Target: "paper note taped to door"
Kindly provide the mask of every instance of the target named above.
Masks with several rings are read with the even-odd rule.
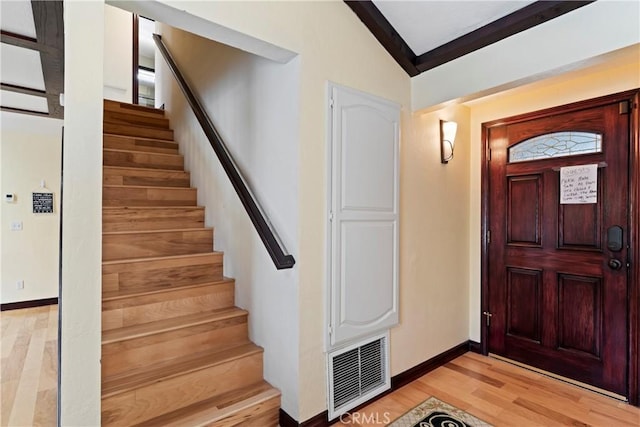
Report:
[[[597,203],[597,181],[598,165],[595,164],[564,167],[560,168],[560,204],[586,204]]]

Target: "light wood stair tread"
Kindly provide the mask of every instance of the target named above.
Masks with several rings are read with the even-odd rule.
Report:
[[[160,426],[167,427],[198,426],[204,426],[223,419],[231,415],[251,406],[280,396],[280,392],[265,381],[263,381],[247,387],[242,388],[208,399],[196,403],[186,407],[152,419],[136,425],[136,427],[153,427]]]
[[[171,173],[178,174],[189,174],[189,172],[182,170],[170,169],[148,168],[141,167],[123,166],[108,166],[106,165],[102,168],[117,171],[138,171],[142,169],[145,172]],[[166,154],[164,153],[151,153],[154,154]]]
[[[182,155],[178,153],[171,153],[153,152],[134,150],[117,149],[111,148],[103,148],[103,151],[113,152],[126,153],[132,153],[144,155],[149,156],[157,156],[178,157],[182,157]],[[113,166],[105,166],[103,167],[115,167]]]
[[[258,353],[262,353],[262,348],[250,342],[220,350],[200,352],[165,362],[157,363],[150,367],[139,368],[102,379],[102,399],[150,384],[210,367],[218,365]]]
[[[105,188],[112,188],[135,189],[142,189],[161,190],[165,189],[174,190],[194,190],[197,188],[191,187],[174,187],[152,186],[145,186],[123,185],[110,184],[106,184],[102,186]],[[137,208],[135,205],[131,207]],[[175,205],[171,207],[176,207]],[[187,207],[187,205],[184,206]]]
[[[174,205],[170,206],[104,206],[102,210],[155,210],[178,209],[193,209],[204,210],[204,206],[198,206],[186,205],[182,206],[178,205]]]
[[[118,231],[102,232],[103,236],[108,235],[122,235],[145,234],[155,234],[175,232],[192,232],[211,231],[215,230],[211,227],[201,227],[199,228],[178,228],[170,229],[148,230],[138,230]]]
[[[128,123],[116,122],[112,122],[107,120],[103,120],[103,131],[107,133],[126,136],[143,137],[158,139],[159,140],[174,141],[174,131],[170,128],[162,128],[136,125]]]
[[[213,255],[221,255],[224,253],[221,251],[210,251],[212,252],[190,254],[153,257],[136,258],[124,259],[108,261],[103,261],[102,264],[104,266],[110,265],[125,264],[139,262],[149,262],[167,260],[183,259],[187,258],[200,257],[207,257]]]
[[[135,125],[156,127],[162,129],[170,129],[170,122],[167,117],[158,115],[154,116],[136,114],[132,114],[126,111],[120,111],[108,110],[104,112],[103,119],[103,123],[116,123],[131,124]]]
[[[127,139],[141,140],[152,142],[158,142],[164,144],[174,144],[178,149],[179,145],[178,142],[166,140],[154,138],[138,136],[133,136],[117,134],[106,132],[104,132],[103,135],[109,137],[113,137]]]
[[[126,127],[129,128],[139,128],[147,130],[157,130],[161,131],[166,130],[170,131],[173,129],[167,128],[162,128],[151,125],[144,125],[136,123],[127,123],[118,121],[114,121],[104,116],[103,120],[103,124]],[[108,131],[104,133],[118,135],[127,135],[125,134],[120,134],[113,131]]]
[[[125,149],[140,151],[162,153],[172,153],[179,154],[179,145],[177,142],[170,140],[165,140],[142,136],[120,135],[117,134],[103,133],[103,148],[118,149]]]
[[[102,335],[102,343],[103,345],[147,336],[188,327],[247,315],[248,311],[233,307],[167,319],[104,331]]]
[[[233,282],[234,279],[225,277],[221,280],[188,285],[184,285],[164,288],[156,288],[127,290],[104,292],[102,298],[102,302],[116,301],[121,299],[125,299],[152,295],[156,295],[181,290],[185,290],[219,285]]]
[[[146,113],[150,113],[164,116],[165,110],[158,108],[150,107],[142,105],[126,103],[118,101],[107,99],[103,99],[103,107],[111,111],[115,109],[133,113],[134,114],[137,112]]]

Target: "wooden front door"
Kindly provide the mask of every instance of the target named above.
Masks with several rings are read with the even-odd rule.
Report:
[[[627,397],[628,341],[628,274],[629,202],[630,98],[610,97],[556,109],[484,126],[488,144],[487,238],[486,243],[488,296],[485,307],[489,352],[567,377],[622,395]],[[583,199],[590,196],[595,202]],[[578,169],[569,166],[587,166]]]

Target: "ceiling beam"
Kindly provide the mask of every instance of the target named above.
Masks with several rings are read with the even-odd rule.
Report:
[[[46,91],[15,85],[4,83],[0,83],[0,89],[12,92],[29,95],[35,96],[46,97],[47,95]]]
[[[490,23],[480,28],[432,50],[418,56],[415,63],[419,72],[423,72],[482,48],[518,33],[548,21],[591,3],[596,0],[582,1],[545,1],[536,2],[526,6],[504,17]]]
[[[596,0],[582,0],[554,1],[540,0],[526,6],[508,15],[432,50],[417,56],[371,0],[343,0],[347,4],[383,46],[406,72],[411,77],[499,41],[508,37],[543,23],[591,3]]]
[[[15,113],[24,114],[42,117],[50,117],[49,113],[23,109],[17,108],[0,106],[0,111],[10,112]]]
[[[63,118],[64,110],[59,101],[59,96],[64,90],[64,35],[63,2],[59,0],[53,1],[31,0],[38,45],[44,46],[40,55],[47,95],[47,101],[50,117]]]
[[[3,30],[0,30],[0,42],[18,47],[32,50],[56,52],[54,48],[40,44],[37,39]]]
[[[412,77],[420,73],[415,66],[416,55],[404,40],[374,4],[370,0],[360,1],[344,0],[345,2],[359,18],[382,45],[391,55],[402,68]]]

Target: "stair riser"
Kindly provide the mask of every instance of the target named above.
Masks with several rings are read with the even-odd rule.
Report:
[[[104,135],[103,140],[103,147],[107,149],[112,149],[136,151],[151,152],[169,154],[179,154],[177,143],[167,141],[143,139],[139,138],[122,136]]]
[[[151,188],[103,187],[103,207],[109,207],[128,206],[133,207],[156,206],[195,206],[197,203],[197,191],[193,188]]]
[[[103,119],[105,123],[120,124],[139,126],[152,127],[160,129],[169,129],[169,120],[164,117],[158,117],[144,116],[123,112],[109,111],[105,111]]]
[[[246,316],[239,317],[190,327],[141,338],[103,345],[101,364],[103,377],[114,375],[132,369],[148,366],[178,357],[187,356],[202,351],[239,345],[248,342],[248,332],[246,320]]]
[[[185,231],[160,231],[148,233],[104,234],[102,242],[102,257],[104,261],[138,258],[204,253],[213,251],[213,234],[211,228]]]
[[[189,425],[204,427],[225,427],[240,426],[244,427],[248,426],[255,427],[277,427],[279,424],[279,411],[281,400],[279,394],[265,399],[261,399],[256,401],[254,397],[250,396],[246,399],[240,398],[231,402],[221,402],[222,405],[210,406],[211,410],[204,410],[185,417],[174,419],[161,417],[150,420],[138,427],[154,427],[162,425],[164,427],[182,427]]]
[[[119,169],[105,168],[103,172],[103,185],[110,185],[147,186],[174,187],[184,187],[188,188],[190,185],[190,177],[188,173],[180,171],[168,171],[137,169]]]
[[[134,126],[125,124],[103,123],[103,132],[106,133],[120,135],[149,138],[154,138],[164,140],[173,141],[174,137],[174,132],[170,129],[161,129],[150,127]]]
[[[235,413],[228,417],[205,424],[202,424],[201,427],[231,427],[235,426],[250,427],[275,427],[279,425],[279,420],[280,398],[279,396],[251,406]],[[174,427],[172,426],[164,426],[167,427]]]
[[[102,399],[102,426],[115,426],[130,425],[144,421],[234,389],[251,385],[262,379],[262,353],[257,353],[246,357],[172,378],[130,391]]]
[[[103,157],[103,166],[109,166],[140,168],[159,169],[165,169],[183,171],[184,158],[180,155],[174,155],[143,152],[134,152],[122,151],[104,150]]]
[[[212,254],[211,256],[201,257],[191,257],[168,261],[164,260],[150,261],[139,261],[130,263],[103,265],[102,277],[103,291],[108,292],[122,290],[130,291],[148,289],[157,289],[185,285],[218,281],[222,280],[222,254]]]
[[[164,110],[145,107],[137,105],[129,104],[111,100],[104,100],[103,104],[105,112],[116,112],[125,113],[130,115],[134,115],[138,116],[156,118],[163,118],[165,114]]]
[[[177,208],[155,209],[126,209],[107,209],[103,210],[103,232],[124,231],[174,229],[183,228],[200,228],[204,227],[204,209],[198,208]]]
[[[102,329],[107,330],[119,328],[187,315],[195,314],[218,309],[231,308],[234,303],[234,282],[225,283],[186,289],[177,289],[173,291],[103,302],[102,307]]]

